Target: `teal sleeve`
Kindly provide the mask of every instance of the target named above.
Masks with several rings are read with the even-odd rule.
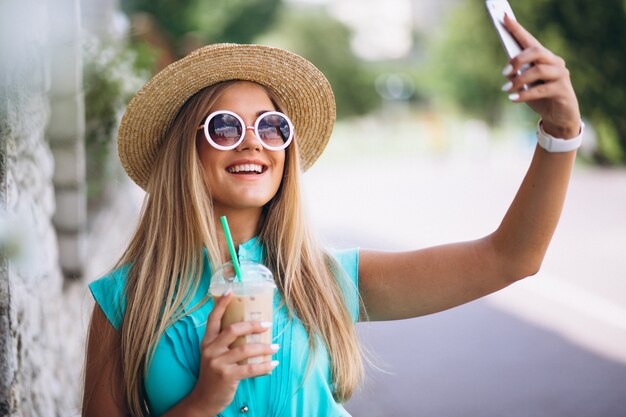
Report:
[[[89,284],[89,288],[95,300],[102,310],[107,318],[115,329],[119,329],[125,308],[124,287],[129,266],[124,266],[115,270],[101,278]]]
[[[338,263],[341,269],[337,275],[343,278],[339,280],[349,310],[352,316],[354,322],[358,322],[359,312],[358,274],[359,248],[351,248],[353,249],[338,250],[332,251],[331,254]]]

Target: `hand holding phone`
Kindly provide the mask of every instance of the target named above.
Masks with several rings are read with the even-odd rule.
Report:
[[[503,74],[510,80],[502,88],[508,95],[509,100],[517,103],[524,102],[542,117],[542,125],[548,134],[565,139],[574,137],[580,133],[580,110],[565,61],[543,46],[535,37],[516,21],[510,6],[506,0],[486,0],[485,4],[508,56],[512,57]],[[536,84],[542,84],[540,88],[535,87]],[[526,71],[522,72],[525,67]]]
[[[510,5],[507,0],[486,0],[485,3],[487,9],[498,34],[504,49],[508,57],[512,58],[518,55],[523,49],[523,48],[520,44],[508,30],[504,24],[505,13],[510,18],[515,19],[515,16]],[[520,74],[530,67],[530,65],[525,65],[517,72]],[[537,82],[530,85],[530,86],[538,84],[542,82]],[[524,89],[528,89],[529,86],[524,86]]]

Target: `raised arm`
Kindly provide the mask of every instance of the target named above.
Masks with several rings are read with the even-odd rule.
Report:
[[[514,200],[496,231],[478,240],[440,246],[410,252],[392,253],[361,251],[359,267],[359,288],[370,320],[388,320],[409,318],[441,311],[470,301],[498,290],[522,278],[535,274],[539,269],[560,217],[576,152],[550,153],[537,146],[531,165]],[[525,102],[541,116],[544,131],[554,137],[566,139],[578,136],[581,127],[578,103],[564,61],[543,47],[538,41],[516,22],[507,18],[504,23],[525,49],[506,66],[505,73],[511,82],[508,89],[512,101]],[[532,67],[520,75],[515,74],[523,65],[533,63]],[[525,91],[521,87],[539,80],[544,82]]]

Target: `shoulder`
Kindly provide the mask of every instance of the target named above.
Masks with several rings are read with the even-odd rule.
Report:
[[[124,265],[115,269],[106,275],[96,280],[89,284],[89,288],[96,302],[100,307],[109,321],[115,329],[119,329],[125,306],[124,288],[126,283],[126,278],[131,265]]]
[[[342,250],[332,249],[327,252],[335,264],[330,266],[341,288],[346,304],[354,322],[358,321],[359,311],[359,304],[358,281],[359,248],[341,249]]]
[[[351,248],[349,249],[332,249],[328,251],[329,255],[333,258],[338,265],[351,279],[357,285],[358,274],[359,248]]]

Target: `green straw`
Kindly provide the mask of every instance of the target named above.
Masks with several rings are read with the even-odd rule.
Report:
[[[238,282],[242,282],[241,273],[237,255],[235,251],[233,240],[230,232],[226,216],[222,216],[220,218],[224,231],[226,240],[231,257],[235,272]]]

